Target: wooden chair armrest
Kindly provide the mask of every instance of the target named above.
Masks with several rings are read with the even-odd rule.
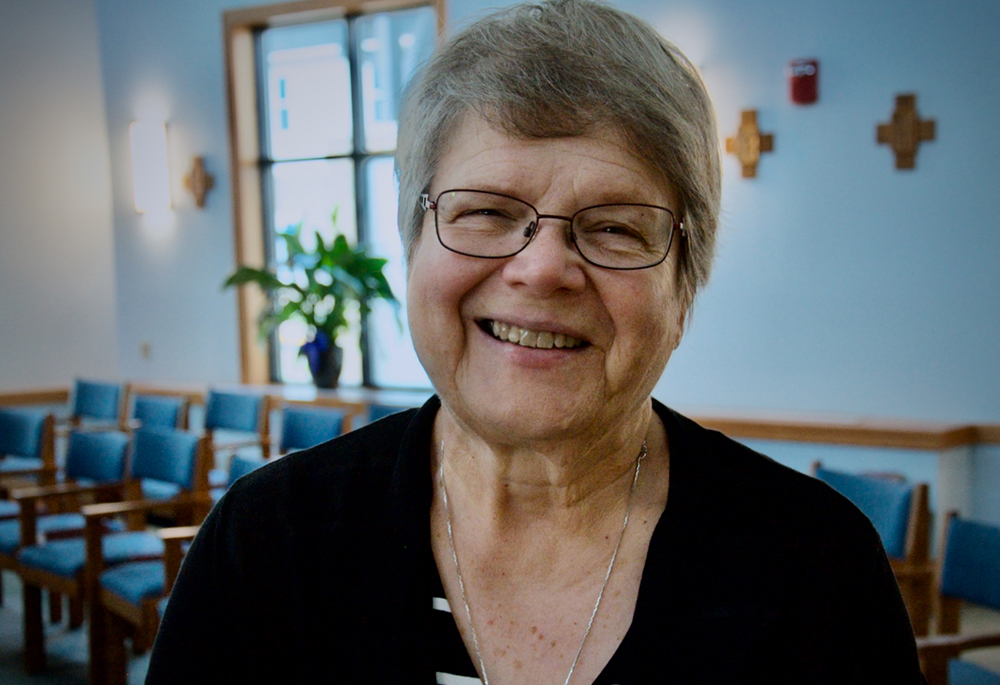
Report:
[[[1000,646],[1000,633],[990,633],[975,635],[936,635],[917,638],[918,652],[922,654],[946,650],[954,652],[958,652],[985,647]]]
[[[146,499],[86,505],[80,510],[87,520],[107,518],[113,516],[134,513],[147,513],[154,510],[169,509],[176,510],[187,507],[211,504],[211,497],[206,493],[169,499],[155,500]]]
[[[981,635],[936,635],[917,638],[917,645],[923,673],[929,685],[948,685],[948,661],[953,658],[957,658],[962,652],[966,650],[992,646],[1000,646],[1000,634],[985,634]]]
[[[194,538],[200,529],[200,526],[179,526],[160,529],[157,533],[161,539],[166,542],[175,540],[180,541],[189,540]]]
[[[100,494],[114,494],[120,492],[123,483],[110,483],[87,484],[73,483],[63,483],[47,486],[21,488],[10,491],[10,498],[19,501],[25,501],[42,500],[89,493]]]

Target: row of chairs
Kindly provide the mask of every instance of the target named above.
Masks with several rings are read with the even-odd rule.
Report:
[[[938,561],[932,561],[929,554],[930,518],[927,483],[909,484],[884,474],[850,474],[823,468],[818,462],[813,465],[814,475],[847,497],[867,515],[880,535],[907,607],[918,642],[922,668],[929,685],[1000,685],[1000,675],[959,657],[964,651],[1000,645],[1000,633],[983,635],[960,635],[960,609],[963,601],[1000,612],[1000,528],[960,518],[956,512],[948,512]],[[936,617],[936,635],[929,635],[931,613]]]
[[[0,568],[20,573],[24,589],[25,667],[32,674],[45,668],[42,591],[49,593],[49,621],[62,621],[62,595],[69,597],[69,625],[80,628],[89,610],[91,683],[125,683],[127,660],[125,637],[130,635],[135,653],[150,648],[159,623],[163,602],[175,578],[185,544],[193,537],[204,514],[235,479],[263,463],[263,459],[244,459],[237,451],[248,446],[259,447],[264,459],[270,457],[267,418],[278,405],[261,395],[209,392],[205,403],[205,432],[199,436],[185,431],[190,400],[182,396],[135,394],[111,384],[78,382],[64,433],[67,437],[65,470],[55,468],[54,443],[60,427],[47,411],[0,408],[0,495],[10,496],[0,500]],[[350,429],[357,413],[284,403],[279,454],[313,446]],[[184,525],[159,530],[157,535],[145,531],[150,513]],[[232,453],[227,469],[211,469],[218,450]],[[371,414],[389,414],[402,408],[377,408]],[[235,440],[219,439],[222,432],[243,435]]]

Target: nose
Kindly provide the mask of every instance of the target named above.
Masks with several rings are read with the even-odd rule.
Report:
[[[524,234],[529,244],[509,260],[504,269],[504,278],[511,284],[525,285],[543,294],[562,289],[576,290],[583,287],[585,278],[582,266],[583,262],[573,243],[570,231],[570,217],[543,215],[535,222],[526,227]],[[542,230],[544,220],[551,230]]]

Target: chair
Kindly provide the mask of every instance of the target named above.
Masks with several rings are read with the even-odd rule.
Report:
[[[70,433],[65,472],[66,483],[103,484],[121,482],[124,477],[129,439],[127,435],[117,432],[85,433]],[[64,512],[35,516],[36,542],[83,534],[85,523],[84,517],[78,511],[80,502],[64,502]],[[19,518],[0,521],[0,571],[6,569],[14,571],[18,569],[16,554],[22,543],[21,522]],[[51,595],[49,604],[51,620],[56,623],[61,617],[61,602],[58,595]],[[82,620],[82,607],[71,606],[71,625],[78,625]],[[0,602],[2,602],[2,580],[0,580]],[[17,501],[11,501],[16,507],[20,508]]]
[[[959,635],[959,612],[962,601],[966,601],[1000,611],[1000,528],[959,518],[955,511],[947,515],[938,584],[937,613],[938,635],[918,638],[918,645],[923,671],[929,685],[1000,685],[1000,675],[958,658],[962,652],[983,647],[1000,646],[1000,633],[981,635]]]
[[[412,407],[406,406],[397,406],[377,404],[370,404],[368,412],[368,422],[372,423],[387,416],[410,409]]]
[[[813,466],[814,475],[848,498],[870,519],[880,536],[908,611],[915,635],[927,635],[929,628],[934,568],[929,559],[930,515],[928,503],[928,487],[926,483],[911,485],[886,477],[844,473],[823,468],[817,461]]]
[[[128,423],[129,429],[135,429],[141,427],[154,428],[175,428],[181,430],[186,430],[188,426],[188,419],[189,401],[184,397],[180,397],[153,395],[135,395],[132,404],[131,418]]]
[[[67,422],[69,428],[85,427],[92,430],[120,429],[125,423],[125,404],[122,400],[124,395],[122,386],[111,383],[79,380],[75,381],[72,408]]]
[[[64,594],[76,600],[88,599],[92,608],[97,574],[104,567],[135,560],[159,558],[163,553],[163,543],[158,537],[142,531],[148,510],[172,509],[181,524],[193,522],[208,511],[207,489],[208,440],[188,433],[163,429],[140,429],[134,433],[132,456],[127,480],[117,483],[86,485],[75,482],[12,492],[21,505],[22,548],[17,553],[18,568],[23,582],[25,663],[28,673],[43,671],[45,662],[44,634],[41,610],[41,592],[43,588]],[[49,503],[75,498],[85,493],[104,501],[119,500],[84,508],[87,540],[76,538],[37,544],[37,502]],[[106,520],[112,516],[125,516],[127,531],[103,535]],[[97,548],[90,550],[93,563],[88,566],[87,541],[96,541]],[[148,492],[173,494],[169,497],[143,498]]]
[[[51,484],[55,482],[56,476],[54,416],[44,410],[9,409],[0,409],[0,488],[4,493],[14,486],[30,484],[24,477],[32,476],[40,484]],[[0,507],[0,513],[9,517],[12,507]]]
[[[92,571],[93,576],[98,578],[99,596],[95,598],[92,610],[92,625],[104,625],[104,632],[91,633],[92,685],[100,683],[125,685],[127,660],[124,641],[127,634],[133,634],[133,652],[141,653],[150,647],[158,629],[166,599],[176,579],[186,544],[197,533],[197,526],[161,529],[158,533],[165,544],[163,559],[125,563],[102,572]],[[235,454],[230,463],[229,484],[264,464],[264,460],[252,461]],[[108,507],[86,507],[84,512],[92,518],[104,512],[115,512],[116,504]],[[223,491],[212,490],[213,503],[222,497]],[[98,545],[92,541],[89,549],[96,550]],[[94,618],[94,611],[102,612],[100,616]],[[93,562],[88,556],[88,565]]]
[[[263,396],[239,393],[226,393],[210,390],[206,399],[204,426],[215,464],[209,477],[212,486],[223,486],[228,478],[228,469],[221,467],[214,456],[220,452],[234,453],[244,447],[259,446],[264,460],[270,457],[270,446],[268,404]],[[219,442],[217,432],[221,430],[244,433],[243,439],[235,441]],[[249,433],[255,434],[251,439],[245,436]]]
[[[330,440],[345,432],[345,423],[349,426],[350,420],[344,411],[338,409],[291,405],[284,407],[281,438],[279,450],[280,454],[306,449]]]

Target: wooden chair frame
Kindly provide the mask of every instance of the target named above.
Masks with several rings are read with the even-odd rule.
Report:
[[[86,532],[87,560],[85,574],[90,612],[90,685],[127,685],[127,653],[125,647],[125,637],[132,635],[134,652],[142,653],[151,648],[159,627],[158,602],[164,595],[148,598],[137,606],[100,587],[99,576],[106,568],[101,550],[105,523],[108,518],[125,515],[141,516],[143,528],[147,514],[161,511],[162,502],[145,500],[141,501],[91,505],[83,509],[87,524]],[[188,517],[190,525],[164,529],[157,533],[164,541],[165,593],[169,592],[178,574],[182,555],[180,545],[183,540],[193,538],[212,505],[211,499],[204,493],[197,493],[183,499],[173,501],[174,508]]]
[[[86,485],[72,483],[14,491],[11,496],[20,502],[21,546],[34,545],[37,538],[37,520],[39,504],[75,502],[81,495],[88,495],[106,503],[91,506],[110,506],[114,503],[120,503],[128,531],[142,530],[145,525],[145,507],[176,512],[199,507],[208,495],[208,440],[203,437],[198,443],[192,490],[167,500],[142,500],[140,480],[131,478],[121,483]],[[45,669],[44,628],[42,618],[41,589],[46,588],[52,593],[65,594],[70,597],[70,626],[77,627],[83,623],[83,600],[93,598],[92,577],[86,568],[73,578],[18,564],[17,570],[23,581],[25,663],[27,673],[38,673]],[[87,532],[92,526],[87,518]]]

